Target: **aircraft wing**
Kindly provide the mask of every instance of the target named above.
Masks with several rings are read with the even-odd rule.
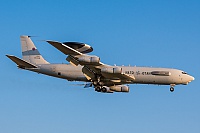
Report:
[[[108,68],[112,67],[111,66],[104,64],[103,64],[99,66],[95,66],[89,65],[91,66],[85,65],[82,70],[82,71],[87,79],[89,80],[96,81],[97,76],[95,75],[99,75],[100,76],[102,81],[105,82],[103,81],[107,82],[104,84],[108,85],[117,84],[125,83],[129,82],[129,83],[134,81],[135,79],[135,77],[124,73],[122,71],[117,73],[115,73],[107,71],[107,72],[102,69],[109,67]]]
[[[63,53],[67,55],[81,55],[83,54],[78,51],[66,45],[64,45],[64,44],[59,42],[53,41],[48,40],[47,42],[59,50]]]
[[[53,46],[66,55],[68,55],[68,56],[66,60],[72,64],[77,66],[78,65],[93,65],[93,66],[95,65],[98,66],[103,64],[100,62],[100,58],[96,56],[90,56],[82,53],[74,49],[73,48],[66,45],[62,43],[54,41],[48,41],[50,40],[46,41]]]
[[[76,66],[79,65],[83,66],[82,72],[83,72],[87,79],[93,81],[97,80],[97,75],[100,75],[101,78],[110,82],[115,83],[119,83],[124,81],[128,82],[127,81],[131,82],[136,79],[134,78],[136,77],[125,74],[122,72],[122,68],[115,66],[111,66],[104,64],[101,61],[100,63],[100,58],[96,56],[88,55],[82,53],[74,49],[59,42],[51,41],[46,41],[50,44],[68,56],[66,59],[67,61]]]
[[[130,81],[130,82],[134,80],[136,79],[134,78],[136,77],[132,76],[122,73],[114,74],[110,74],[110,75],[107,73],[102,73],[103,76],[108,78],[112,81],[114,81],[112,82],[120,80],[123,81]]]

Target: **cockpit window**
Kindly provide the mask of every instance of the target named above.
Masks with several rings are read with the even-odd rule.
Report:
[[[186,72],[182,72],[182,74],[188,74]]]

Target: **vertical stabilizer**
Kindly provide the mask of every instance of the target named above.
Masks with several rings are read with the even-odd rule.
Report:
[[[48,64],[50,63],[46,61],[40,54],[36,47],[32,41],[29,36],[20,36],[21,44],[22,48],[22,52],[23,60],[24,60],[33,64]]]

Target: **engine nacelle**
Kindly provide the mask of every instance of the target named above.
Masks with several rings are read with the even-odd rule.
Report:
[[[114,86],[110,86],[110,90],[112,91],[119,92],[129,92],[129,87],[124,85],[118,85]]]
[[[122,68],[118,67],[113,67],[115,68],[109,67],[105,68],[103,68],[102,67],[101,72],[109,73],[113,73],[117,74],[118,73],[122,73]]]
[[[100,58],[96,56],[80,56],[82,57],[78,57],[78,59],[80,62],[91,63],[99,63],[100,62]]]

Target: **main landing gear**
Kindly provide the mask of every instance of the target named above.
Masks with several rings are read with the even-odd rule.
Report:
[[[175,84],[171,84],[170,87],[170,92],[174,92],[174,88]]]
[[[95,89],[95,91],[100,92],[107,92],[107,89],[104,87],[100,86],[96,86]]]
[[[101,92],[101,88],[102,87],[98,86],[96,88],[95,86],[95,91],[100,92]]]
[[[93,82],[93,83],[95,87],[95,91],[100,92],[107,92],[107,90],[104,86],[103,88],[103,82],[101,82],[101,76],[97,75],[96,78],[98,80]]]

